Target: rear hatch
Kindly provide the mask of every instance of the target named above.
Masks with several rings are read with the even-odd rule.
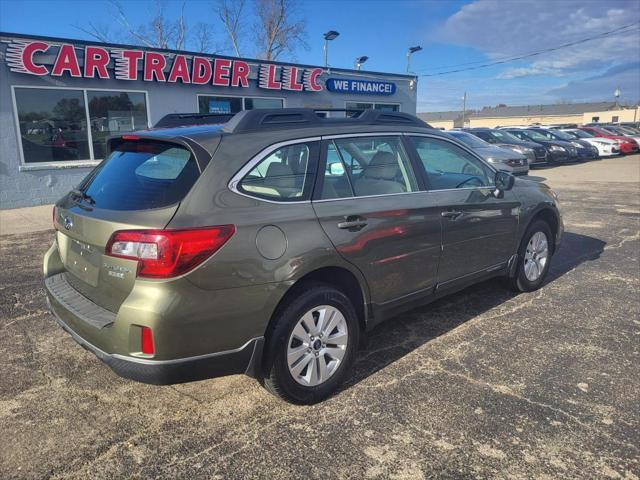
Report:
[[[181,201],[193,186],[201,172],[192,151],[185,146],[176,143],[126,136],[112,144],[112,150],[108,158],[93,171],[76,190],[64,197],[55,207],[56,240],[68,282],[77,290],[95,303],[115,313],[134,286],[138,262],[127,258],[118,258],[105,255],[105,248],[114,232],[121,230],[164,229],[174,215]]]

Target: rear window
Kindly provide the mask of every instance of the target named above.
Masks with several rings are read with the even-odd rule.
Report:
[[[86,194],[90,196],[95,203],[95,207],[116,210],[141,210],[165,207],[179,202],[184,198],[199,176],[199,170],[195,159],[189,150],[179,145],[164,142],[148,141],[129,141],[118,145],[92,175],[83,187]]]

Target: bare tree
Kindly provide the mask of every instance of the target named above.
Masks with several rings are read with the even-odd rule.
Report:
[[[107,43],[114,40],[108,26],[103,24],[99,24],[89,21],[86,26],[76,23],[73,26],[79,30],[87,34],[100,42]]]
[[[182,4],[180,14],[175,20],[169,19],[165,11],[165,0],[156,0],[151,15],[151,19],[148,24],[137,25],[130,21],[122,4],[117,0],[108,0],[113,9],[113,16],[129,41],[152,48],[170,48],[179,50],[184,48],[187,41],[187,24],[185,18],[185,12],[186,0]],[[102,42],[113,41],[111,33],[105,26],[89,22],[87,26],[75,25],[75,27]]]
[[[157,48],[171,48],[180,49],[184,47],[184,2],[181,11],[181,16],[174,22],[167,19],[165,13],[165,2],[162,0],[155,0],[155,13],[148,25],[135,25],[130,22],[121,3],[117,0],[110,0],[110,2],[116,10],[116,19],[132,39],[145,46]]]
[[[255,6],[256,23],[254,25],[254,36],[257,47],[257,57],[267,60],[275,60],[285,52],[293,54],[298,46],[308,47],[306,40],[306,21],[302,19],[296,19],[296,0],[254,0]]]
[[[240,42],[240,37],[242,33],[244,22],[243,12],[245,4],[245,0],[219,0],[213,5],[214,10],[223,24],[227,33],[232,47],[238,57],[241,57]]]
[[[218,49],[213,47],[211,35],[211,30],[210,26],[200,21],[194,28],[195,46],[197,52],[204,53],[215,53]]]

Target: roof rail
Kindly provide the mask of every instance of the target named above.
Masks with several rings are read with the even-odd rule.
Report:
[[[333,126],[340,125],[344,126],[369,125],[400,125],[432,128],[429,124],[412,115],[406,113],[375,110],[327,109],[286,108],[282,109],[265,109],[247,110],[237,113],[225,126],[223,130],[228,133],[240,133],[269,130]],[[328,111],[338,111],[359,113],[355,116],[342,118],[324,118],[316,113]]]

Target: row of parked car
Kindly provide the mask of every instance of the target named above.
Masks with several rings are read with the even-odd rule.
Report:
[[[516,175],[526,175],[531,167],[553,164],[584,161],[605,157],[637,153],[640,151],[640,129],[632,126],[606,125],[581,125],[544,127],[540,126],[515,126],[495,128],[469,128],[450,130],[449,134],[465,144],[498,168]]]

